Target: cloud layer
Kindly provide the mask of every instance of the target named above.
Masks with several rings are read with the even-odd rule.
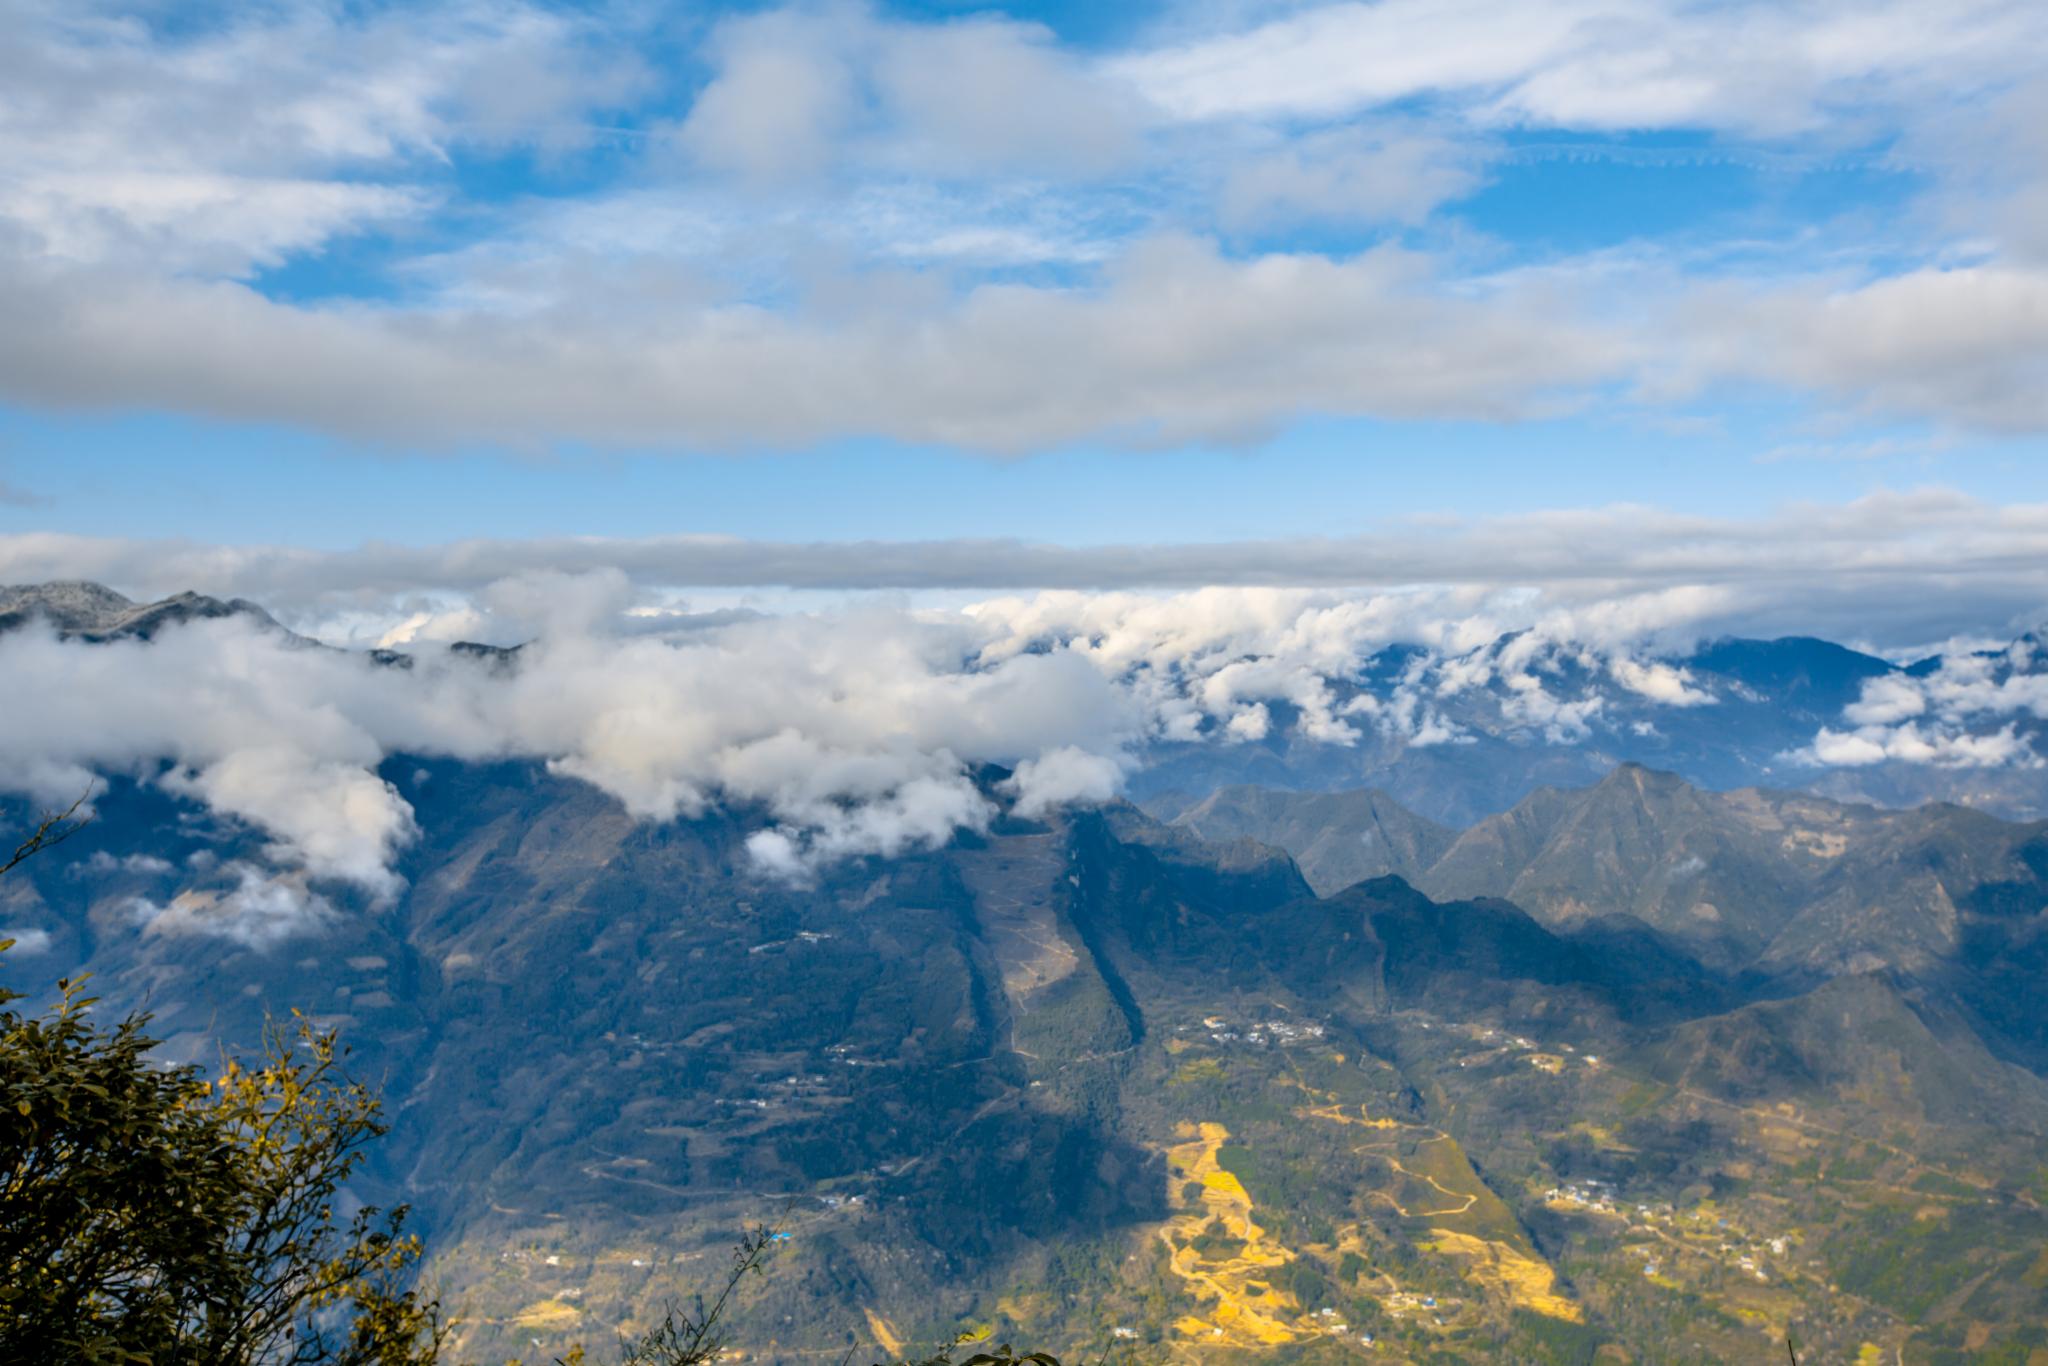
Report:
[[[1110,51],[1079,49],[1043,26],[992,16],[920,23],[829,0],[665,24],[640,6],[581,11],[501,0],[342,9],[287,1],[184,26],[126,6],[6,0],[9,52],[0,80],[0,310],[39,323],[0,338],[0,398],[41,407],[165,410],[420,447],[599,445],[686,450],[803,447],[860,436],[1010,455],[1075,444],[1246,443],[1307,415],[1516,421],[1565,411],[1687,407],[1761,386],[1851,420],[2009,434],[2048,431],[2048,279],[2028,211],[2048,181],[2034,137],[2048,37],[2039,6],[2005,0],[1896,4],[1544,0],[1513,7],[1413,0],[1290,6],[1272,21],[1219,29],[1197,8]],[[1927,205],[1880,239],[1826,251],[1746,240],[1710,250],[1519,251],[1445,215],[1537,133],[1568,135],[1571,155],[1633,155],[1633,135],[1697,135],[1716,156],[1847,160],[1917,177]],[[374,243],[374,267],[281,286],[267,275],[346,244]],[[503,169],[514,157],[540,192],[479,200],[454,168]]]
[[[1208,586],[1385,589],[1387,603],[1414,602],[1416,615],[1461,616],[1496,597],[1503,622],[1527,615],[1517,596],[1614,615],[1668,592],[1691,600],[1698,630],[1754,635],[1813,633],[1899,652],[1928,647],[1960,634],[2007,639],[2035,626],[2048,600],[2048,504],[1993,505],[1947,490],[1878,492],[1844,504],[1790,506],[1763,518],[1718,518],[1637,506],[1549,510],[1498,518],[1389,523],[1354,538],[1216,544],[1065,546],[1004,541],[781,543],[712,536],[483,540],[417,547],[378,543],[345,552],[36,534],[0,536],[0,583],[87,578],[147,599],[190,589],[259,601],[305,633],[360,644],[467,638],[514,644],[539,631],[573,594],[556,577],[620,574],[643,610],[668,612],[699,591],[729,601],[737,590],[791,590],[817,597],[881,590],[978,593],[1040,590],[1186,590]],[[617,604],[586,603],[585,617]],[[642,624],[679,625],[663,615]]]
[[[1173,594],[1049,591],[926,610],[870,604],[774,615],[649,614],[625,574],[615,569],[499,582],[452,611],[462,626],[539,632],[512,660],[492,661],[417,643],[409,666],[303,643],[245,616],[190,622],[143,641],[84,644],[33,625],[0,637],[0,766],[10,788],[49,802],[77,794],[95,774],[128,773],[262,834],[261,862],[238,861],[176,898],[136,902],[136,920],[152,933],[214,933],[258,947],[338,913],[325,886],[380,904],[403,892],[397,858],[417,834],[412,806],[378,771],[390,755],[536,760],[609,793],[636,817],[659,822],[728,808],[755,824],[746,847],[757,875],[801,879],[824,862],[944,844],[957,830],[982,830],[1004,804],[1026,817],[1110,797],[1157,746],[1255,744],[1285,729],[1296,744],[1421,750],[1490,735],[1541,746],[1579,744],[1596,731],[1727,704],[1676,656],[1740,606],[1730,590],[1694,585],[1567,600],[1536,590],[1446,586],[1380,591],[1214,587]],[[1887,761],[1982,767],[2041,762],[2017,724],[2048,720],[2048,700],[2025,652],[1952,658],[1934,673],[1882,677],[1797,759],[1820,768]],[[977,776],[986,764],[1013,770],[992,792]],[[172,869],[111,867],[107,871],[156,877]]]

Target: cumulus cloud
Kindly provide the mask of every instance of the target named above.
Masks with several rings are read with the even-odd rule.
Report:
[[[1918,680],[1899,676],[1882,676],[1863,685],[1859,699],[1844,709],[1844,719],[1858,726],[1883,726],[1896,724],[1924,714],[1928,707],[1926,692]]]
[[[129,905],[130,915],[145,935],[224,939],[248,948],[263,950],[332,922],[338,913],[327,899],[310,890],[298,879],[277,876],[253,865],[239,862],[228,864],[224,871],[236,879],[233,886],[223,889],[189,889],[164,904],[138,897]]]
[[[1848,729],[1823,728],[1800,756],[1826,766],[1860,767],[1891,760],[1948,767],[2040,766],[2044,761],[2019,725],[2048,721],[2048,678],[2038,646],[2030,637],[2000,651],[1973,651],[1943,656],[1934,670],[1916,675],[1888,675],[1866,681],[1856,702],[1843,709]]]
[[[1064,806],[1104,802],[1119,792],[1124,776],[1121,765],[1112,757],[1067,746],[1021,762],[1004,786],[1014,797],[1016,814],[1029,820]]]
[[[972,779],[973,765],[1023,761],[1071,749],[1113,756],[1141,732],[1142,716],[1102,673],[1075,656],[1030,654],[984,663],[975,658],[981,635],[965,624],[881,612],[740,621],[671,638],[574,632],[588,613],[572,604],[586,585],[569,584],[559,596],[573,605],[549,618],[563,633],[542,637],[508,669],[431,651],[407,669],[380,665],[362,655],[301,647],[238,620],[202,622],[163,632],[153,641],[84,646],[31,628],[0,640],[0,706],[15,720],[0,743],[11,786],[42,796],[76,789],[92,771],[127,771],[264,832],[273,865],[389,898],[403,888],[392,861],[416,833],[410,806],[375,770],[388,753],[532,757],[608,791],[635,815],[656,821],[699,814],[715,801],[764,809],[773,827],[755,850],[770,867],[897,851],[984,824],[994,809]],[[275,897],[257,899],[254,884],[222,906],[282,921]]]
[[[6,953],[23,956],[34,956],[49,952],[52,944],[52,937],[48,931],[40,928],[29,927],[25,928],[0,928],[0,939],[11,939],[13,943]]]
[[[2025,265],[1930,269],[1861,284],[1688,285],[1665,277],[1635,286],[1573,269],[1462,277],[1450,260],[1386,245],[1346,252],[1278,251],[1236,256],[1201,235],[1159,233],[1116,244],[1082,280],[971,279],[950,290],[927,280],[823,273],[819,289],[763,299],[680,283],[672,260],[586,271],[522,266],[513,281],[468,279],[434,300],[381,306],[284,302],[232,281],[165,276],[137,267],[0,257],[0,308],[44,325],[0,338],[0,398],[41,406],[139,407],[316,429],[362,441],[444,448],[481,443],[518,448],[555,443],[738,451],[803,448],[854,435],[1014,456],[1092,440],[1126,447],[1253,442],[1306,415],[1518,421],[1568,414],[1618,389],[1646,404],[1686,404],[1723,385],[1762,383],[1820,399],[1847,413],[2006,434],[2048,431],[2048,273]],[[916,250],[945,256],[1087,253],[1015,225],[923,234]]]
[[[1929,731],[1914,723],[1890,727],[1870,726],[1842,733],[1823,726],[1808,749],[1799,756],[1830,767],[1863,767],[1891,760],[1942,767],[1997,767],[2018,763],[2036,767],[2042,762],[2037,752],[2009,725],[1989,734],[1948,731]]]
[[[1659,661],[1644,661],[1618,656],[1607,663],[1610,674],[1628,690],[1663,704],[1673,706],[1699,706],[1715,702],[1713,695],[1696,687],[1690,671]]]
[[[840,12],[829,19],[790,11],[773,11],[720,25],[714,45],[720,71],[699,95],[677,133],[678,142],[701,162],[713,168],[767,180],[782,180],[815,174],[829,163],[837,134],[853,114],[858,93],[843,39],[854,17]]]
[[[402,179],[411,164],[445,156],[453,145],[514,136],[549,136],[642,83],[638,62],[624,49],[597,50],[588,25],[557,12],[517,3],[382,7],[353,11],[306,3],[250,7],[215,23],[173,27],[132,11],[98,4],[11,0],[1,8],[9,34],[0,111],[0,230],[27,253],[63,261],[144,263],[158,269],[240,274],[369,224],[415,213],[426,200]]]
[[[335,666],[361,671],[360,659],[290,649],[272,635],[235,622],[228,629],[172,631],[151,645],[132,642],[92,650],[61,641],[40,630],[17,632],[0,644],[0,710],[18,719],[0,738],[0,754],[12,772],[10,786],[49,801],[84,790],[97,770],[158,775],[167,786],[272,834],[281,857],[315,875],[357,882],[375,895],[389,896],[399,887],[389,858],[412,835],[411,814],[394,791],[371,771],[384,753],[375,736],[336,704]]]
[[[1009,455],[1075,444],[1245,443],[1307,415],[1522,420],[1599,402],[1688,403],[1718,384],[1766,382],[1859,414],[2008,433],[2046,430],[2039,194],[2038,73],[2048,52],[2048,20],[2022,0],[1693,6],[1670,0],[1298,4],[1244,30],[1200,32],[1201,10],[1165,45],[1103,56],[996,14],[914,23],[853,0],[753,10],[694,28],[660,80],[639,55],[651,10],[472,0],[361,8],[285,0],[182,26],[127,7],[10,0],[0,76],[0,309],[42,325],[0,340],[0,398],[41,406],[162,410],[426,447],[570,445],[749,450],[870,436]],[[1512,129],[1680,129],[1906,150],[1972,206],[1956,242],[1868,274],[1690,285],[1683,260],[1631,269],[1613,254],[1495,274],[1456,227],[1429,254],[1368,245],[1379,225],[1415,226],[1478,185]],[[597,169],[587,193],[476,203],[448,166],[511,139],[555,152],[603,134],[642,149]],[[367,232],[391,244],[389,272],[350,277],[334,299],[280,298],[265,273]],[[1994,211],[2010,261],[1981,249]]]
[[[1094,175],[1122,163],[1136,152],[1140,103],[1127,88],[1071,55],[1044,26],[982,14],[939,24],[890,21],[865,4],[790,6],[723,21],[707,46],[716,74],[696,98],[678,133],[689,152],[717,169],[772,182],[816,175],[831,165],[981,178],[1005,172]]]
[[[2032,266],[1979,266],[1925,269],[1849,285],[1726,286],[1703,290],[1684,307],[1691,343],[1675,361],[1686,382],[1705,383],[1727,379],[1794,384],[1863,413],[1927,419],[1994,432],[2031,433],[2048,428],[2048,272]]]

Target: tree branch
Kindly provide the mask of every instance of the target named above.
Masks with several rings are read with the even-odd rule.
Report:
[[[92,815],[81,817],[76,815],[92,796],[96,783],[88,785],[87,789],[64,810],[46,813],[32,834],[17,847],[10,858],[0,865],[0,874],[7,872],[38,852],[61,843],[76,834],[91,822]]]

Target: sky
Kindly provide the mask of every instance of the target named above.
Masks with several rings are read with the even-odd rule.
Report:
[[[1316,744],[1459,744],[1442,699],[1485,686],[1531,744],[1605,743],[1628,708],[1718,705],[1683,663],[1688,644],[1720,634],[1819,634],[1905,659],[1943,649],[1942,671],[1883,683],[1816,729],[1805,763],[2042,769],[2032,738],[2048,711],[2038,650],[1977,654],[2048,620],[2048,6],[2037,0],[1206,0],[991,5],[928,0],[669,5],[647,0],[0,0],[0,585],[89,578],[144,599],[188,589],[250,598],[328,644],[416,651],[413,669],[297,644],[235,617],[105,647],[31,628],[0,638],[0,787],[49,803],[126,772],[266,832],[265,853],[155,907],[140,933],[186,924],[164,906],[229,907],[207,933],[259,938],[324,917],[332,889],[388,900],[415,817],[380,767],[394,753],[544,760],[654,821],[733,803],[768,812],[750,852],[771,873],[941,841],[991,818],[975,764],[1014,766],[1004,800],[1027,812],[1113,795],[1157,742],[1255,743],[1285,716]],[[1353,689],[1364,661],[1392,644],[1419,652],[1385,694]],[[535,647],[503,672],[433,647],[461,638]]]
[[[2026,0],[1698,3],[1628,0],[958,4],[345,3],[0,0],[0,387],[0,534],[347,551],[374,542],[721,536],[773,543],[1010,540],[1073,547],[1399,536],[1441,520],[1627,506],[1743,521],[1933,489],[2008,508],[2048,499],[2048,10]]]

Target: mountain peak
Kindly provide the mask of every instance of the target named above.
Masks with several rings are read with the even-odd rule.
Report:
[[[263,629],[284,630],[260,605],[238,598],[225,601],[189,590],[143,605],[101,584],[80,580],[61,580],[42,583],[0,587],[0,632],[21,627],[36,619],[47,621],[61,636],[96,641],[119,639],[147,639],[164,626],[196,620],[235,616],[248,617]]]
[[[40,614],[62,623],[106,622],[134,609],[134,601],[103,585],[85,580],[60,580],[39,584],[0,586],[0,615]]]

